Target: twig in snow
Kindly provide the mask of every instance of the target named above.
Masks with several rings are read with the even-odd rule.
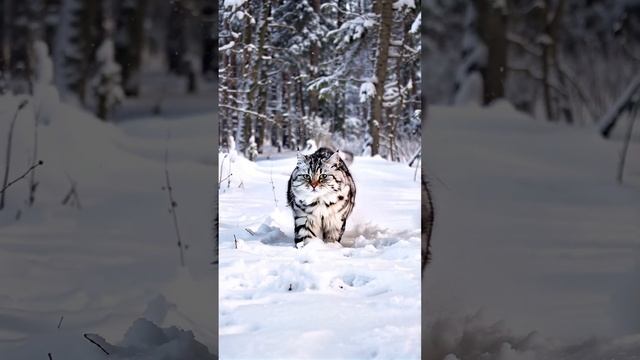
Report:
[[[222,160],[220,164],[219,176],[222,176],[222,172],[224,168],[224,163],[228,156],[226,153]],[[220,186],[224,179],[220,179],[218,185],[218,189],[220,189]]]
[[[238,249],[238,243],[235,233],[234,235],[234,245],[235,249]]]
[[[248,228],[245,228],[245,229],[250,235],[255,236],[255,232]]]
[[[5,185],[3,187],[0,191],[3,197],[5,192],[10,186],[11,186],[17,182],[24,178],[36,168],[39,166],[43,165],[43,160],[42,162],[41,160],[36,163],[30,166],[22,175],[15,179],[9,182]]]
[[[66,195],[65,196],[62,201],[62,205],[66,205],[68,202],[71,206],[72,205],[76,206],[77,210],[82,208],[79,196],[77,190],[77,184],[67,173],[66,175],[68,180],[70,184],[70,188]]]
[[[414,162],[421,159],[421,147],[419,147],[415,154],[412,157],[408,164],[409,167],[412,167]]]
[[[87,335],[90,335],[86,333],[82,335],[84,336],[83,337],[101,349],[105,354],[110,355],[110,353],[102,346],[98,343],[92,339]]]
[[[61,316],[61,317],[58,324],[57,328],[60,329],[64,316]]]
[[[232,173],[231,173],[229,174],[225,177],[226,178],[221,179],[219,183],[219,188],[221,184],[221,183],[228,179],[232,176]]]
[[[630,113],[629,123],[620,157],[620,160],[618,165],[617,178],[618,183],[622,185],[627,154],[633,131],[637,113],[640,107],[640,103],[635,105]]]
[[[48,356],[49,360],[53,360],[51,353],[48,353]]]
[[[272,190],[274,198],[274,200],[276,208],[278,207],[278,203],[277,201],[275,187],[272,174],[272,170],[271,168],[270,177],[270,181],[272,186]]]
[[[11,156],[12,144],[13,132],[17,118],[21,110],[27,105],[28,101],[25,99],[20,102],[15,112],[8,131],[8,135],[6,151],[5,156],[5,168],[2,187],[2,192],[0,192],[0,210],[4,209],[5,201],[5,191],[11,184],[15,182],[9,183],[9,176]]]
[[[176,214],[177,203],[174,199],[172,189],[168,167],[168,144],[170,137],[170,131],[167,134],[167,145],[165,148],[164,162],[165,184],[162,190],[167,190],[169,203],[169,211],[172,215],[177,241],[177,245],[179,249],[180,261],[181,266],[184,267],[185,266],[184,253],[184,247],[181,238],[178,222],[177,213]]]
[[[29,194],[28,203],[29,207],[32,207],[35,201],[35,193],[37,188],[40,183],[35,180],[36,173],[35,169],[31,173],[29,180]],[[40,120],[40,116],[41,112],[39,107],[34,118],[34,131],[33,154],[33,160],[38,159],[38,127]]]

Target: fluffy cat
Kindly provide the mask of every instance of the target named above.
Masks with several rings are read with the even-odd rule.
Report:
[[[355,184],[346,164],[342,159],[339,151],[333,151],[324,147],[309,155],[298,154],[298,162],[292,173],[288,183],[287,198],[288,204],[292,209],[294,217],[295,229],[295,246],[302,242],[306,243],[313,238],[319,238],[326,242],[340,242],[346,226],[346,221],[353,209],[355,202],[356,189]]]

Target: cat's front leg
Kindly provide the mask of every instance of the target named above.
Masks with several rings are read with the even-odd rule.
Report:
[[[323,237],[325,242],[340,242],[345,229],[346,221],[347,220],[341,219],[339,221],[331,222],[326,223],[323,232]]]
[[[312,216],[306,215],[296,215],[294,219],[295,227],[294,232],[294,236],[295,246],[297,247],[299,243],[304,242],[304,244],[308,243],[312,238],[317,238],[319,233],[319,227],[314,220]]]

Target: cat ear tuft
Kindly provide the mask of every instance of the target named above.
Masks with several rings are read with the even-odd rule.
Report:
[[[298,151],[297,154],[297,159],[298,163],[301,163],[305,162],[306,158],[306,156],[302,154],[302,153]]]

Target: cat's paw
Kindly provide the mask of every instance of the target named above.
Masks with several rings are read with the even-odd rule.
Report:
[[[316,237],[310,237],[305,239],[303,239],[305,240],[296,244],[295,243],[295,247],[299,249],[302,248],[307,248],[311,249],[318,248],[322,248],[324,247],[324,243],[320,238]]]

